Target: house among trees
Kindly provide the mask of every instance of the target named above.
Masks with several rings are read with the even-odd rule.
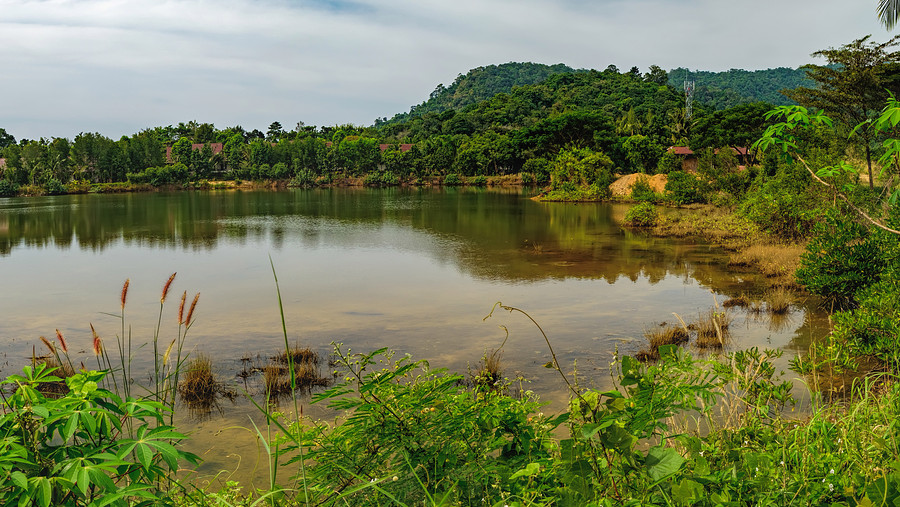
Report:
[[[694,173],[696,172],[699,164],[699,155],[688,147],[680,146],[671,146],[666,150],[673,153],[681,158],[681,166],[683,171]],[[750,152],[747,147],[728,147],[736,157],[743,162],[742,166],[747,163]],[[715,149],[714,151],[717,155],[721,149]]]
[[[400,144],[396,145],[401,152],[407,152],[412,148],[413,144]],[[396,146],[391,144],[379,144],[380,151],[384,152],[384,151],[388,150],[391,146]]]

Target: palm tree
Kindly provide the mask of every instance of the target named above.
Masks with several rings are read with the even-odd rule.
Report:
[[[892,30],[900,17],[900,0],[879,0],[878,10],[878,17],[888,30]]]

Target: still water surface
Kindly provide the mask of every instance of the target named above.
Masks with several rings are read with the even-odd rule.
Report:
[[[483,322],[496,301],[527,310],[547,331],[563,365],[575,366],[588,384],[608,385],[611,355],[634,353],[643,346],[643,332],[663,322],[675,322],[673,311],[689,321],[730,296],[759,294],[763,287],[755,273],[733,271],[721,249],[688,241],[654,238],[620,227],[627,205],[538,203],[519,190],[413,189],[329,189],[273,191],[228,191],[66,196],[0,200],[0,376],[19,370],[43,336],[52,337],[58,327],[90,367],[90,322],[111,344],[121,323],[104,312],[118,313],[120,289],[125,279],[132,280],[125,313],[137,345],[153,338],[162,285],[172,272],[178,272],[163,319],[163,336],[174,337],[178,299],[183,291],[201,294],[187,348],[211,356],[222,379],[237,383],[241,357],[272,356],[283,344],[271,259],[277,270],[290,338],[328,355],[333,341],[361,352],[386,346],[462,373],[505,339],[505,325],[511,334],[503,352],[505,375],[527,377],[527,387],[551,402],[548,411],[564,408],[562,382],[541,366],[550,359],[540,333],[523,317],[502,312]],[[252,409],[240,399],[201,421],[192,421],[185,410],[182,426],[195,432],[193,444],[208,462],[204,470],[233,469],[251,467],[256,448],[248,428]],[[823,316],[801,303],[785,320],[774,323],[733,310],[733,347],[780,347],[790,357],[823,332]],[[151,354],[145,349],[137,353],[134,370],[137,383],[149,376]],[[323,408],[306,406],[306,415],[327,417]]]

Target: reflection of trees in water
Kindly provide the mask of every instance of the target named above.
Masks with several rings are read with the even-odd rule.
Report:
[[[620,228],[615,218],[624,213],[622,205],[539,203],[524,199],[515,192],[498,192],[470,189],[413,189],[346,189],[274,192],[268,191],[233,191],[67,196],[18,200],[0,213],[0,253],[7,254],[18,246],[71,248],[74,240],[84,249],[101,250],[117,242],[148,247],[178,247],[186,249],[214,249],[222,239],[239,244],[268,241],[280,249],[289,239],[307,247],[334,246],[355,246],[362,242],[423,252],[441,262],[449,262],[479,278],[513,281],[576,278],[603,279],[611,283],[623,277],[634,281],[643,277],[654,283],[672,275],[696,280],[710,287],[734,284],[734,275],[725,270],[721,253],[686,242],[649,237]],[[432,241],[405,238],[397,230],[425,231]]]

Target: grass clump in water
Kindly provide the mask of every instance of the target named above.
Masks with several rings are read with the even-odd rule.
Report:
[[[658,329],[645,331],[644,335],[648,342],[648,347],[642,350],[635,355],[637,359],[643,362],[650,361],[655,361],[659,359],[659,347],[667,345],[682,345],[688,342],[690,338],[690,334],[684,327],[671,325],[666,325]]]
[[[764,298],[766,302],[766,308],[768,312],[777,315],[783,315],[788,313],[795,301],[795,297],[792,292],[784,288],[777,288],[769,291],[765,294]]]
[[[705,316],[703,314],[693,326],[697,334],[697,338],[695,344],[698,348],[705,349],[719,349],[724,348],[726,342],[730,336],[729,329],[731,318],[726,312],[712,309]]]
[[[201,354],[193,358],[187,365],[183,380],[179,384],[178,388],[181,399],[191,407],[209,407],[215,403],[220,389],[212,368],[211,360],[206,356]]]

